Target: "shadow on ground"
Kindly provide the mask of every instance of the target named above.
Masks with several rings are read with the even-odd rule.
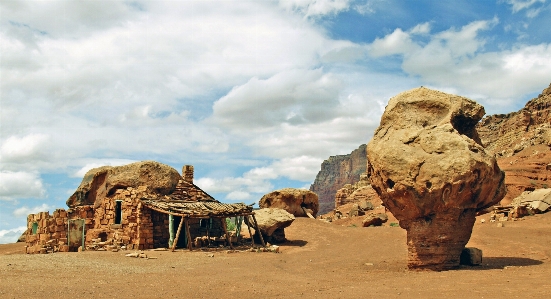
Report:
[[[280,245],[291,246],[293,246],[302,247],[309,243],[308,242],[304,240],[288,240],[284,243]]]
[[[514,257],[483,257],[482,264],[478,266],[461,266],[460,269],[471,270],[480,270],[499,269],[503,269],[507,267],[533,266],[543,264],[543,262],[541,261],[528,258]]]

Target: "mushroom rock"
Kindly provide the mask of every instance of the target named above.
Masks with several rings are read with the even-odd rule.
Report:
[[[275,208],[262,208],[255,211],[255,219],[257,220],[258,228],[262,234],[265,241],[273,243],[281,243],[285,241],[285,237],[284,228],[289,227],[296,218],[290,213],[283,209]],[[255,236],[256,234],[259,232],[255,232]]]
[[[319,203],[317,194],[311,191],[305,189],[285,188],[279,190],[273,191],[265,195],[259,200],[259,208],[276,208],[283,209],[297,217],[308,217],[306,212],[310,213],[315,218],[319,210]]]
[[[102,199],[115,193],[117,189],[125,189],[128,187],[136,188],[140,186],[147,186],[150,192],[160,195],[164,195],[171,194],[175,189],[178,183],[182,178],[178,171],[167,165],[153,161],[143,161],[121,166],[104,166],[92,169],[85,174],[81,183],[73,195],[70,196],[66,203],[70,208],[83,205],[93,205],[98,204]]]
[[[466,98],[421,87],[404,92],[390,99],[373,138],[368,145],[368,170],[372,187],[376,190],[384,204],[399,221],[400,226],[407,230],[408,260],[408,268],[413,269],[446,270],[459,266],[460,255],[471,235],[476,212],[498,203],[505,195],[504,174],[498,166],[495,157],[486,152],[479,139],[475,126],[485,113],[484,108],[475,102]]]

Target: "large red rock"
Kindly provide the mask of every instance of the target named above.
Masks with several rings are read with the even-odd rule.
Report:
[[[128,187],[138,188],[140,186],[147,186],[149,192],[155,193],[161,195],[171,194],[175,189],[179,181],[183,177],[175,169],[167,165],[153,161],[143,161],[121,166],[105,166],[89,170],[85,175],[81,183],[72,196],[66,202],[69,208],[77,206],[98,204],[105,197],[112,194],[118,189],[125,189]]]
[[[499,168],[494,156],[486,152],[480,141],[475,126],[485,113],[484,108],[475,102],[466,98],[420,87],[400,94],[390,99],[374,136],[368,145],[368,171],[372,187],[376,190],[384,204],[399,221],[401,227],[407,230],[407,240],[409,256],[408,265],[409,269],[422,269],[443,270],[459,266],[460,255],[471,234],[476,212],[498,203],[505,196],[504,174]]]
[[[273,191],[265,195],[259,200],[259,208],[274,208],[283,209],[290,213],[296,217],[308,217],[307,212],[311,213],[315,218],[319,210],[318,196],[313,192],[305,189],[285,188],[279,190]]]

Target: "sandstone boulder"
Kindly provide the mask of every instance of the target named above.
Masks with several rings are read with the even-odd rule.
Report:
[[[255,217],[257,221],[259,229],[263,237],[266,242],[275,243],[280,243],[285,241],[285,237],[284,228],[290,226],[295,219],[293,215],[282,209],[276,208],[263,208],[255,211]]]
[[[368,146],[368,170],[371,184],[387,208],[399,221],[400,226],[407,230],[407,240],[409,256],[408,265],[409,269],[427,269],[440,270],[453,268],[459,265],[461,252],[470,238],[476,212],[498,203],[505,196],[504,174],[499,168],[493,155],[487,154],[479,139],[475,126],[485,113],[483,107],[469,99],[421,87],[400,94],[390,100],[382,117],[380,124]]]
[[[512,205],[516,207],[525,206],[529,209],[537,213],[542,213],[547,211],[551,206],[551,189],[543,188],[545,189],[538,189],[531,192],[527,191],[524,192],[512,201]]]
[[[93,205],[106,196],[114,194],[117,189],[125,189],[128,187],[136,188],[140,186],[147,186],[149,192],[165,195],[172,193],[175,189],[178,182],[182,178],[178,171],[167,165],[153,161],[143,161],[121,166],[105,166],[89,170],[85,175],[80,185],[71,197],[66,202],[69,208],[84,205]]]
[[[362,222],[363,227],[376,226],[380,226],[384,223],[388,221],[388,217],[386,214],[382,213],[371,213],[366,216]]]
[[[310,217],[306,214],[309,213],[315,218],[319,209],[318,197],[314,192],[303,189],[286,188],[274,191],[265,195],[259,200],[259,208],[274,208],[283,209],[297,217]]]

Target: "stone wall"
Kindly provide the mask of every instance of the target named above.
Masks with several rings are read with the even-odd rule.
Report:
[[[63,209],[56,209],[51,216],[48,212],[43,212],[28,215],[27,220],[27,228],[26,240],[27,244],[26,253],[47,253],[61,251],[68,251],[67,240],[67,221],[68,213]]]

